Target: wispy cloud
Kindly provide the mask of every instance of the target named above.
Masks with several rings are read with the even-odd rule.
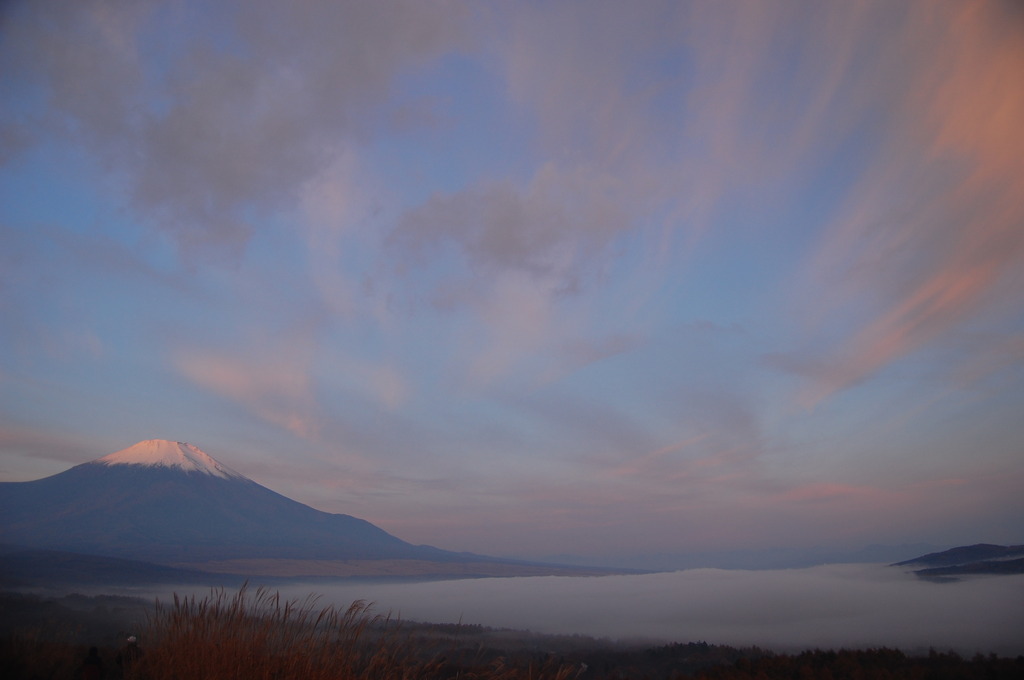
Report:
[[[814,264],[814,275],[825,292],[816,304],[837,306],[822,316],[827,320],[860,319],[830,345],[804,398],[809,405],[865,379],[882,368],[973,322],[988,323],[987,309],[1003,310],[1001,302],[1022,293],[1013,275],[1024,259],[1024,211],[1018,198],[1024,190],[1024,134],[1014,122],[1024,116],[1024,90],[1017,75],[1024,66],[1017,16],[1007,16],[993,4],[962,4],[913,6],[903,24],[906,48],[903,65],[883,77],[888,112],[882,114],[884,140],[851,196],[826,233]],[[964,355],[989,352],[991,347],[979,346]]]
[[[246,360],[236,352],[187,351],[179,353],[175,361],[182,375],[199,386],[251,409],[258,417],[288,430],[301,437],[311,437],[317,433],[319,414],[315,402],[309,365],[295,354],[295,347],[290,345],[288,353],[275,363],[268,363],[266,357]]]
[[[431,6],[398,0],[370,5],[314,2],[285,10],[270,2],[221,5],[213,23],[201,16],[200,5],[144,3],[114,6],[100,2],[83,2],[67,8],[54,3],[25,13],[6,58],[37,78],[53,115],[44,132],[65,137],[97,154],[127,192],[129,204],[141,222],[165,229],[194,258],[206,251],[229,253],[236,259],[256,226],[255,214],[287,209],[302,185],[327,167],[333,158],[323,151],[373,131],[374,106],[389,99],[389,84],[397,71],[427,61],[458,44],[463,10],[458,5]],[[158,54],[160,69],[148,61]]]
[[[85,441],[75,432],[59,432],[49,429],[5,423],[0,426],[0,445],[5,453],[3,462],[0,466],[0,481],[26,481],[17,474],[16,468],[25,461],[46,462],[51,474],[62,472],[71,465],[76,465],[98,457],[89,442]],[[112,437],[109,442],[112,447],[120,444],[116,437]]]

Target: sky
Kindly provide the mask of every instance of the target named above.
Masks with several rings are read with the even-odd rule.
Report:
[[[318,509],[363,517],[407,541],[500,556],[578,555],[606,561],[627,555],[928,542],[943,545],[1024,542],[1024,11],[1018,3],[991,1],[550,2],[51,2],[4,2],[0,12],[0,481],[41,478],[151,438],[186,441],[261,484]]]

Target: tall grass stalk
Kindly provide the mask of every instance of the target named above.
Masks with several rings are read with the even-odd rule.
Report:
[[[278,593],[244,586],[234,595],[220,589],[201,599],[175,596],[170,607],[158,603],[149,620],[141,657],[132,667],[125,669],[125,676],[148,680],[194,680],[303,678],[313,680],[409,679],[435,677],[436,662],[417,660],[388,617],[373,615],[368,604],[359,600],[344,610],[331,606],[317,607],[317,598],[311,596],[301,601],[283,601]]]

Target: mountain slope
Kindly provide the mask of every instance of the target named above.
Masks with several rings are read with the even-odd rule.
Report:
[[[0,484],[0,543],[167,563],[249,558],[331,559],[423,559],[437,561],[460,561],[470,556],[407,543],[364,520],[347,515],[322,512],[281,495],[231,470],[191,445],[154,439],[41,480]]]
[[[1024,557],[1024,545],[1005,546],[990,544],[976,544],[968,546],[961,546],[936,553],[932,553],[897,563],[893,566],[917,566],[935,568],[968,565],[985,561],[1004,560],[1019,557]]]
[[[973,562],[951,566],[927,568],[913,571],[918,576],[924,578],[940,578],[973,575],[993,575],[1024,574],[1024,557],[1014,559]]]
[[[962,546],[935,553],[931,553],[891,565],[902,567],[918,567],[912,571],[919,578],[938,581],[957,581],[959,576],[1024,574],[1024,545],[1005,546],[989,544],[976,544],[968,546]]]
[[[7,551],[0,546],[0,588],[41,587],[52,588],[64,585],[98,585],[115,584],[120,587],[131,587],[165,583],[172,583],[176,585],[237,586],[245,577],[229,574],[216,574],[132,560],[51,550],[33,549]]]

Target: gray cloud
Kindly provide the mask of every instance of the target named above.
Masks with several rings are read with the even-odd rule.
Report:
[[[633,226],[628,207],[636,201],[614,177],[586,168],[566,170],[547,165],[541,168],[526,187],[521,188],[507,181],[473,185],[455,194],[436,194],[401,218],[389,240],[390,244],[406,257],[423,261],[436,247],[451,243],[457,246],[475,272],[489,279],[496,270],[511,269],[550,279],[553,294],[575,290],[581,276],[596,273],[587,264],[607,249],[617,235]]]
[[[459,42],[461,9],[452,3],[386,2],[310,2],[288,7],[272,2],[220,4],[217,11],[198,16],[190,6],[152,3],[31,3],[9,14],[11,41],[3,60],[22,77],[5,82],[7,92],[44,98],[51,108],[50,121],[33,121],[37,141],[53,140],[57,134],[84,144],[125,187],[129,203],[144,222],[155,222],[187,249],[237,251],[247,240],[254,216],[292,205],[302,184],[329,165],[336,150],[372,133],[377,125],[375,107],[387,101],[392,80],[401,71],[416,68]]]

